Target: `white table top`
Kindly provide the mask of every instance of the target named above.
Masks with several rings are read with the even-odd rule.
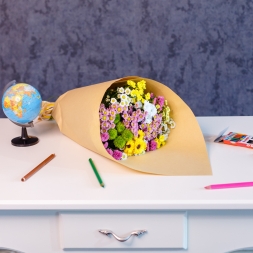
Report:
[[[37,145],[24,148],[12,146],[11,139],[20,135],[21,128],[13,124],[7,119],[0,119],[1,130],[0,137],[0,210],[21,210],[25,209],[42,210],[60,209],[64,210],[101,209],[172,209],[176,210],[183,209],[253,209],[253,187],[221,190],[205,190],[205,186],[212,184],[249,181],[253,181],[253,149],[231,146],[212,142],[219,133],[229,125],[229,130],[253,135],[253,117],[197,117],[205,138],[213,172],[213,176],[159,176],[140,173],[124,167],[92,152],[80,146],[62,134],[55,122],[43,122],[38,124],[33,128],[28,128],[28,134],[38,136],[40,141]],[[46,158],[53,153],[57,154],[55,158],[32,177],[25,182],[21,182],[21,178]],[[105,184],[105,188],[100,187],[88,161],[91,157],[98,169]]]

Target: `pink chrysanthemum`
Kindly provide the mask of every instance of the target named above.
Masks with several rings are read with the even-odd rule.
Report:
[[[109,134],[106,132],[101,134],[101,138],[102,142],[106,142],[109,138]]]
[[[110,124],[106,121],[105,121],[101,123],[101,127],[102,129],[106,129],[106,130],[110,129]]]
[[[127,128],[131,127],[130,126],[130,125],[129,121],[123,121],[124,126]]]
[[[152,151],[157,149],[157,143],[153,140],[149,142],[149,150]]]
[[[158,103],[160,106],[161,107],[165,106],[164,105],[164,97],[162,96],[158,96],[157,100],[158,98]]]

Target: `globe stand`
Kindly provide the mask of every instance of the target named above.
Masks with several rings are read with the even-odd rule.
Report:
[[[11,121],[15,124],[22,127],[21,132],[21,136],[19,137],[13,138],[11,141],[12,145],[20,147],[25,147],[34,145],[38,143],[39,141],[39,139],[37,137],[33,136],[28,136],[26,127],[33,127],[33,123],[32,121],[26,124],[21,124]]]

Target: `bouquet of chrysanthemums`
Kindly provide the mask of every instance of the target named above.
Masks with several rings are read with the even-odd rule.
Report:
[[[50,118],[50,113],[57,123],[61,132],[80,145],[100,155],[128,168],[142,172],[163,175],[211,175],[211,169],[204,139],[201,130],[195,117],[191,110],[178,95],[174,93],[171,89],[159,82],[151,79],[135,76],[125,77],[96,84],[70,90],[60,96],[55,103],[51,114],[51,105],[46,106],[42,113],[42,117]]]
[[[139,155],[158,149],[166,143],[171,128],[175,128],[175,123],[170,116],[170,108],[166,99],[162,96],[157,96],[154,94],[149,92],[145,92],[147,84],[145,80],[135,81],[131,80],[127,80],[124,84],[119,87],[109,88],[105,93],[100,106],[99,112],[101,135],[102,142],[108,153],[117,160],[125,160],[128,156]]]

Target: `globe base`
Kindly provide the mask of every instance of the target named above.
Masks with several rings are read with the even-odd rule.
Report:
[[[40,141],[39,140],[38,138],[33,136],[29,136],[29,138],[25,140],[24,140],[20,137],[13,138],[11,141],[12,145],[16,146],[21,147],[31,146],[36,144]]]
[[[28,136],[27,132],[26,127],[22,126],[21,135],[20,137],[13,138],[11,141],[12,145],[20,147],[25,147],[34,145],[38,143],[39,141],[39,139],[37,137],[33,136]]]

